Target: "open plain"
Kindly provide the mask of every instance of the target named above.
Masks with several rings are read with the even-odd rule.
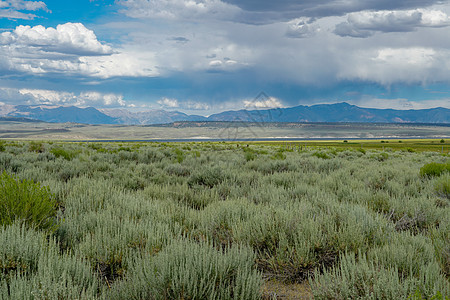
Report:
[[[0,222],[0,299],[311,299],[405,299],[409,297],[443,299],[450,294],[449,276],[450,272],[450,159],[446,140],[364,141],[363,145],[349,141],[203,142],[169,143],[165,142],[72,142],[7,140],[0,143]]]

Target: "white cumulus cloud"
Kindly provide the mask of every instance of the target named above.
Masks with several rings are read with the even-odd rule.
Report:
[[[94,32],[80,23],[68,23],[59,25],[55,28],[38,25],[33,27],[19,25],[16,30],[0,33],[0,71],[26,73],[38,75],[47,74],[58,74],[104,78],[123,76],[128,77],[146,77],[158,75],[152,57],[152,53],[146,52],[122,49],[118,50],[99,41]]]
[[[219,67],[223,65],[222,61],[220,60],[213,60],[209,62],[209,66],[212,67]]]
[[[78,93],[43,89],[29,89],[25,88],[19,89],[2,87],[4,88],[0,88],[0,97],[8,104],[18,104],[39,105],[62,106],[70,106],[72,105],[84,107],[90,106],[101,107],[132,107],[133,104],[128,103],[124,100],[123,95],[119,94],[98,92],[99,91],[87,91]]]
[[[243,101],[245,109],[265,109],[276,108],[280,108],[284,107],[280,100],[274,97],[268,97],[263,99],[249,100],[245,100]]]
[[[178,100],[176,99],[167,98],[163,98],[159,100],[158,99],[157,103],[162,106],[166,108],[178,108],[179,106]]]
[[[348,14],[347,21],[336,25],[334,33],[340,36],[361,37],[363,38],[371,36],[377,32],[408,32],[416,30],[419,27],[444,27],[450,25],[450,17],[445,13],[439,10],[415,9],[416,10],[394,11],[362,11]]]
[[[85,92],[81,93],[78,97],[78,101],[84,103],[81,105],[85,105],[100,104],[101,106],[108,107],[127,106],[127,104],[122,95],[110,93],[102,93],[94,91],[89,91],[91,92]]]
[[[40,50],[47,52],[55,52],[64,54],[85,55],[108,55],[113,53],[112,48],[99,42],[94,32],[88,29],[82,23],[68,23],[59,25],[55,28],[50,27],[46,28],[44,26],[38,25],[33,27],[20,25],[14,30],[10,32],[3,32],[0,36],[0,45],[8,45],[15,48],[22,47]]]

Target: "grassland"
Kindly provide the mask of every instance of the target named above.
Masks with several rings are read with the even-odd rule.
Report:
[[[0,142],[0,190],[0,210],[2,214],[0,230],[0,299],[288,299],[405,299],[410,296],[414,299],[443,299],[450,294],[450,163],[447,140],[426,140],[352,141],[153,143],[97,143],[7,141]]]
[[[309,147],[325,149],[356,150],[360,149],[367,150],[379,150],[387,152],[397,151],[418,152],[434,152],[449,153],[450,149],[450,139],[370,139],[372,140],[356,139],[351,140],[345,139],[339,140],[306,140],[300,141],[296,140],[276,141],[250,141],[246,144],[253,145],[261,144],[278,146],[293,149],[306,149]]]

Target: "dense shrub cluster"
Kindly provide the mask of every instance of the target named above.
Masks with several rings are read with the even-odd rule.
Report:
[[[42,229],[49,229],[55,224],[56,210],[56,202],[54,198],[47,187],[41,187],[39,183],[35,183],[31,180],[20,180],[9,174],[4,171],[0,176],[0,225],[9,225],[17,221],[25,224],[30,227]]]
[[[426,298],[450,294],[450,213],[448,156],[434,153],[326,149],[259,145],[239,146],[223,143],[49,143],[5,142],[0,145],[0,299],[260,299],[264,278],[287,282],[309,282],[317,299],[404,299],[412,294]]]
[[[439,176],[445,172],[450,172],[450,163],[439,163],[434,162],[424,165],[420,170],[420,175],[424,177],[430,177]]]

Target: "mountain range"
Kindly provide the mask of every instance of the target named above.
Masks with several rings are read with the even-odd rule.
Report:
[[[431,109],[411,110],[377,109],[360,107],[343,102],[334,104],[324,104],[308,106],[303,105],[287,108],[280,108],[259,110],[249,110],[227,111],[205,117],[197,115],[190,115],[177,111],[153,110],[134,112],[124,109],[98,109],[91,107],[83,108],[72,106],[56,106],[0,105],[0,117],[7,117],[24,118],[48,122],[63,123],[67,122],[91,124],[116,124],[139,125],[162,124],[180,121],[228,121],[251,122],[360,122],[383,123],[450,123],[450,109],[440,107]]]

